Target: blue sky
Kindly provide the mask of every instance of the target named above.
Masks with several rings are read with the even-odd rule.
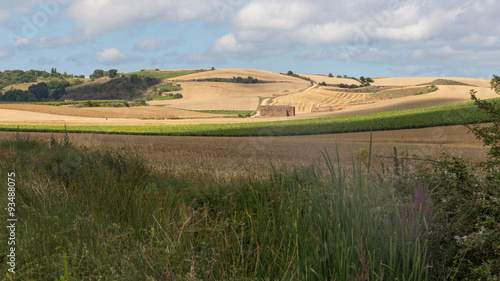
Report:
[[[492,74],[500,74],[500,36],[499,21],[500,1],[494,0],[465,1],[461,0],[420,1],[382,0],[339,1],[317,0],[196,0],[172,1],[144,0],[140,1],[118,0],[39,0],[10,1],[0,0],[0,71],[11,69],[36,69],[49,70],[53,67],[69,73],[89,75],[95,69],[117,69],[124,72],[155,68],[166,69],[231,68],[248,68],[282,72],[290,70],[299,73],[326,74],[379,77],[386,76],[450,76],[490,78]]]

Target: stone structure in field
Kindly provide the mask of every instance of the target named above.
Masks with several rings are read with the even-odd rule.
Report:
[[[260,116],[263,117],[282,117],[295,116],[295,108],[294,106],[284,105],[275,105],[273,106],[260,106]]]

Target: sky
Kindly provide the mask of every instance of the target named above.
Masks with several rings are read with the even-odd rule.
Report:
[[[89,76],[95,69],[116,69],[123,73],[147,69],[245,68],[281,72],[293,71],[297,73],[382,77],[430,76],[491,78],[492,74],[500,74],[500,16],[500,1],[496,0],[360,0],[356,1],[316,0],[176,0],[34,0],[12,1],[0,0],[0,71],[16,69],[27,70],[49,70],[54,67],[60,72]]]

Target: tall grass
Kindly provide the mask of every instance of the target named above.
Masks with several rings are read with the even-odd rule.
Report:
[[[395,197],[391,184],[372,180],[359,163],[354,163],[352,172],[348,172],[325,153],[325,163],[330,173],[322,173],[319,164],[295,168],[292,172],[284,172],[271,166],[269,178],[236,179],[226,182],[204,179],[177,178],[151,171],[140,157],[116,152],[101,152],[74,148],[70,144],[53,141],[50,147],[24,138],[0,144],[0,156],[5,160],[0,163],[1,178],[4,183],[7,172],[15,171],[18,176],[17,191],[19,225],[17,242],[19,262],[18,274],[10,277],[14,280],[32,279],[41,280],[203,280],[427,280],[426,228],[415,232],[402,211],[408,204]],[[423,225],[425,218],[418,210],[410,221]],[[7,243],[1,243],[0,248],[2,259],[7,255]],[[6,273],[6,264],[3,259],[0,269]],[[6,241],[4,230],[0,241]],[[7,193],[3,185],[1,193]]]

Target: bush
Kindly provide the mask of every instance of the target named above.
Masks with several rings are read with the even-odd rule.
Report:
[[[500,102],[481,100],[477,98],[475,89],[470,91],[471,98],[476,106],[483,112],[487,114],[492,118],[493,122],[492,126],[483,126],[478,124],[469,126],[469,128],[476,138],[482,140],[485,146],[491,146],[490,150],[488,154],[491,158],[488,163],[493,164],[500,164]],[[490,83],[493,90],[498,94],[500,94],[500,77],[493,74],[493,77]]]

